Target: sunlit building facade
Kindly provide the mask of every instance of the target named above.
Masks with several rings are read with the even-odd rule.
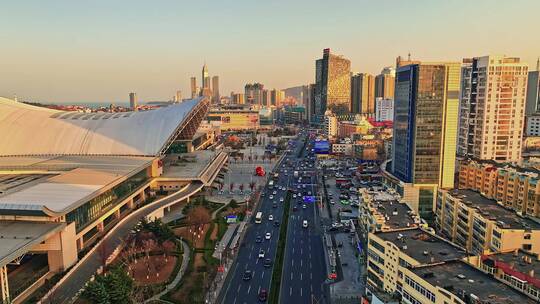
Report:
[[[351,79],[351,112],[357,114],[362,114],[374,116],[375,112],[375,79],[372,75],[365,73],[359,73],[352,76]]]
[[[331,109],[334,113],[339,114],[350,112],[350,96],[351,92],[350,73],[350,60],[338,55],[331,54],[330,49],[324,49],[323,58],[316,60],[316,81],[315,112],[321,119],[327,109]]]

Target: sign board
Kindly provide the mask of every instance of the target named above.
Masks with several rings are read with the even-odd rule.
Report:
[[[232,223],[236,223],[237,221],[237,216],[235,215],[228,215],[226,218],[226,220],[228,224]]]

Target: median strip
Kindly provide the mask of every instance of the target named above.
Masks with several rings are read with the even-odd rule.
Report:
[[[280,227],[280,231],[279,238],[271,281],[269,297],[268,303],[273,304],[277,304],[279,300],[280,286],[283,268],[283,261],[285,252],[287,231],[290,209],[291,194],[288,190],[284,204],[284,210],[282,223]]]

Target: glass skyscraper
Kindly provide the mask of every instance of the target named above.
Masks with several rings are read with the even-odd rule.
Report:
[[[321,119],[327,109],[329,109],[339,114],[344,114],[350,112],[350,98],[351,94],[350,71],[350,60],[338,55],[331,54],[329,49],[324,49],[323,54],[323,58],[316,61],[316,83],[315,110],[316,114]]]

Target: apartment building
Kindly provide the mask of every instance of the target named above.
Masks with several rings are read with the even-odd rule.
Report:
[[[438,233],[466,249],[473,254],[480,254],[521,249],[534,253],[540,253],[540,224],[532,220],[523,217],[499,204],[494,200],[489,199],[474,191],[465,189],[455,190],[444,190],[440,189],[438,194],[435,206],[435,227]]]
[[[525,216],[540,217],[540,190],[539,175],[540,171],[530,168],[523,168],[506,164],[501,164],[490,161],[480,161],[469,160],[460,162],[459,169],[458,188],[477,191],[487,198],[495,200],[503,205],[507,208],[511,209]]]

